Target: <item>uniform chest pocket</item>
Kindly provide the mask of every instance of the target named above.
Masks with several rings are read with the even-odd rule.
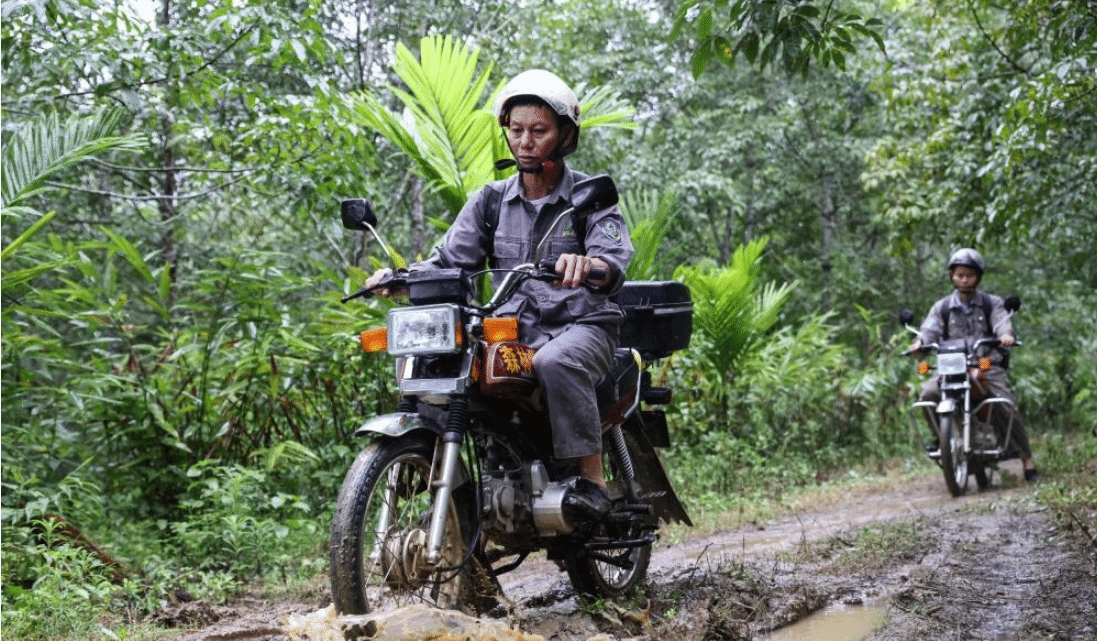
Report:
[[[551,240],[548,245],[548,252],[546,257],[558,257],[563,254],[584,254],[583,249],[578,239],[574,237],[558,237]]]
[[[494,254],[498,262],[498,267],[505,269],[511,268],[525,261],[528,251],[528,242],[524,240],[511,237],[500,236],[496,236],[494,243]]]

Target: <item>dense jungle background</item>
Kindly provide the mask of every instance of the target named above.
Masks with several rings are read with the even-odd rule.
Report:
[[[507,152],[489,111],[493,94],[510,76],[530,67],[550,68],[574,86],[584,105],[584,128],[572,167],[615,177],[638,251],[630,278],[684,280],[697,305],[692,346],[654,366],[675,390],[669,469],[700,523],[847,473],[869,474],[889,460],[917,456],[924,436],[908,411],[918,383],[897,313],[907,306],[919,317],[949,289],[944,262],[957,246],[976,246],[989,263],[982,289],[1023,299],[1012,375],[1054,506],[1097,503],[1093,477],[1059,475],[1056,461],[1097,458],[1097,258],[1097,7],[1087,0],[825,2],[786,0],[408,0],[398,3],[363,0],[5,0],[2,5],[2,320],[3,628],[6,638],[142,638],[160,607],[182,599],[226,600],[255,585],[284,586],[325,575],[332,500],[360,443],[350,436],[365,417],[395,408],[391,360],[360,353],[356,333],[381,321],[384,302],[340,304],[386,256],[376,243],[339,225],[340,198],[370,197],[387,240],[407,261],[429,253],[470,192],[503,175],[491,166]]]

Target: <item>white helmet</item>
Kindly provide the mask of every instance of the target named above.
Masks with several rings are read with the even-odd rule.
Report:
[[[575,133],[568,145],[558,150],[559,156],[565,156],[576,150],[580,123],[580,105],[574,93],[569,86],[556,75],[546,70],[534,69],[520,73],[509,81],[496,98],[494,112],[500,126],[507,126],[506,119],[514,99],[525,96],[538,98],[549,106],[557,115],[565,118],[574,125]]]

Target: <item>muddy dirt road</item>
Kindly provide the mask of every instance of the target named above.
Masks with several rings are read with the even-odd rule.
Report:
[[[773,522],[702,535],[673,533],[658,543],[644,591],[630,599],[580,608],[563,573],[543,559],[533,559],[501,580],[511,603],[494,618],[476,621],[445,613],[405,612],[419,627],[396,624],[359,628],[360,638],[390,641],[496,641],[761,640],[770,632],[824,609],[844,606],[854,619],[871,619],[863,633],[844,623],[836,634],[808,624],[805,638],[814,641],[986,640],[991,641],[1097,641],[1097,549],[1078,538],[1066,537],[1032,496],[1032,487],[1017,479],[1020,471],[1007,463],[991,489],[955,499],[948,496],[939,474],[930,468],[908,484],[857,485],[857,489],[832,493]],[[203,626],[175,638],[189,641],[341,639],[336,620],[319,610],[331,601],[322,588],[314,595],[280,603],[242,602],[220,610],[187,603],[192,612],[165,612],[164,621]]]

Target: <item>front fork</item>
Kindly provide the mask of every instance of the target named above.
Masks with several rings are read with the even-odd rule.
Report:
[[[425,562],[430,566],[435,566],[441,561],[443,543],[454,489],[457,482],[461,447],[465,434],[469,413],[467,397],[459,397],[451,402],[446,427],[442,435],[442,450],[439,476],[434,482],[434,491]]]

